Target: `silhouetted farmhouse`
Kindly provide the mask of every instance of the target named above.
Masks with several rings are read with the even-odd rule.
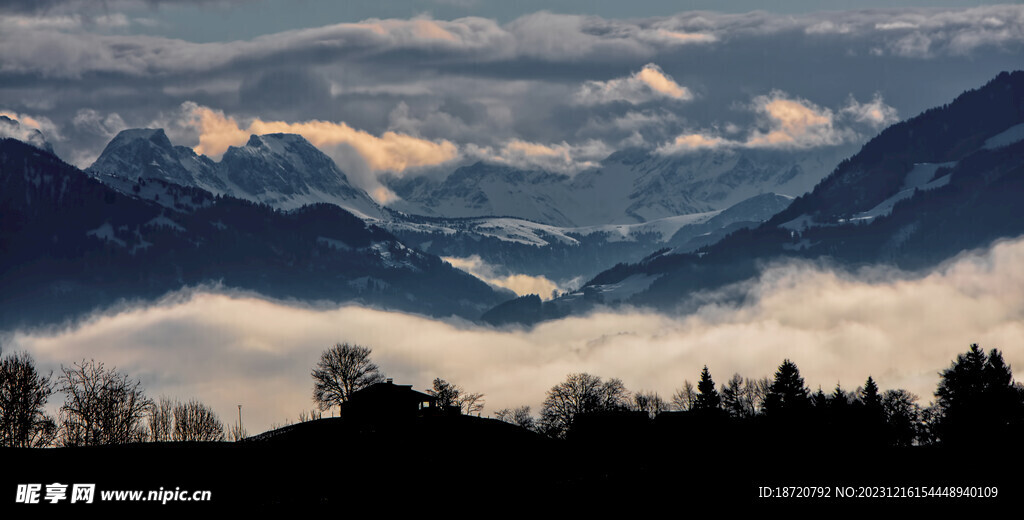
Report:
[[[411,385],[396,385],[389,379],[384,382],[374,384],[352,393],[348,401],[341,408],[341,416],[348,420],[362,421],[399,420],[443,414],[460,414],[458,406],[439,407],[435,396],[413,390]]]

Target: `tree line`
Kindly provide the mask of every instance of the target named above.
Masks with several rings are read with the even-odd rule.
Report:
[[[1024,431],[1024,385],[1013,380],[1012,371],[997,348],[987,352],[974,343],[941,372],[933,403],[922,407],[918,396],[904,389],[882,390],[870,375],[861,386],[847,392],[838,384],[830,392],[809,390],[795,363],[786,358],[771,378],[749,379],[736,373],[721,387],[715,382],[708,367],[704,365],[696,385],[685,380],[668,401],[651,391],[630,392],[619,378],[606,379],[587,373],[573,373],[547,392],[538,417],[532,414],[529,405],[495,411],[495,418],[554,438],[570,438],[584,417],[642,417],[653,420],[674,414],[695,419],[696,423],[722,426],[855,433],[871,444],[896,446],[965,444],[980,435],[999,435],[1012,431]],[[239,440],[247,436],[240,424],[227,427],[209,407],[195,399],[184,401],[163,397],[156,401],[146,396],[140,381],[91,359],[62,367],[58,377],[38,373],[31,357],[24,351],[0,358],[0,446],[21,447],[105,445],[138,442]],[[300,414],[300,421],[319,419],[323,410],[344,406],[354,392],[385,380],[384,372],[371,359],[371,348],[342,342],[324,351],[312,371],[314,411]],[[437,377],[427,393],[435,397],[439,410],[478,415],[485,406],[484,396]],[[57,391],[66,396],[56,418],[45,413],[45,403]]]
[[[84,360],[62,367],[56,379],[51,373],[44,375],[37,370],[31,356],[24,351],[5,356],[0,361],[0,446],[29,448],[34,447],[59,446],[64,447],[171,441],[218,441],[245,436],[240,428],[227,428],[209,406],[195,399],[184,401],[163,397],[156,401],[147,396],[139,380],[95,360]],[[64,393],[65,399],[56,417],[49,415],[45,408],[48,398],[56,392]]]
[[[686,380],[668,402],[653,392],[630,393],[618,378],[606,379],[586,373],[574,373],[548,391],[538,417],[531,415],[529,406],[500,410],[495,414],[498,419],[556,438],[570,437],[582,416],[644,414],[652,420],[667,412],[688,416],[699,424],[760,428],[772,431],[815,431],[825,434],[840,432],[859,435],[861,441],[876,445],[904,446],[942,444],[961,445],[983,436],[997,436],[1024,429],[1024,385],[1014,382],[1011,369],[997,348],[987,353],[974,343],[966,353],[960,354],[941,374],[933,402],[926,406],[919,404],[919,397],[904,389],[882,390],[870,375],[861,386],[851,391],[844,390],[839,384],[829,393],[820,388],[812,392],[806,385],[795,363],[786,358],[771,378],[751,379],[735,374],[722,386],[716,385],[707,366],[703,367],[696,386]]]
[[[965,443],[981,434],[1005,433],[1011,428],[1024,428],[1024,385],[1014,382],[1011,369],[997,348],[987,353],[974,343],[941,373],[934,401],[923,407],[917,395],[904,389],[882,390],[871,375],[854,390],[846,390],[839,384],[830,391],[808,389],[795,363],[786,358],[771,377],[752,379],[735,374],[719,387],[705,365],[696,384],[685,380],[668,401],[653,391],[630,392],[619,378],[606,379],[587,373],[573,373],[547,392],[538,417],[532,414],[530,406],[499,409],[494,414],[497,419],[555,438],[569,438],[581,416],[641,414],[652,420],[667,412],[690,416],[699,423],[728,427],[815,431],[826,435],[839,432],[874,445],[904,446]],[[312,374],[315,383],[314,400],[321,409],[343,405],[351,393],[385,379],[382,370],[370,360],[371,348],[343,343],[326,350]],[[454,405],[468,415],[483,409],[483,394],[470,393],[438,377],[427,392],[436,397],[441,408]]]

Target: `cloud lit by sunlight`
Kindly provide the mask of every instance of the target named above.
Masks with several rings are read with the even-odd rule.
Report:
[[[231,418],[240,403],[250,432],[258,432],[312,407],[310,370],[322,350],[342,340],[373,347],[373,359],[397,382],[424,389],[438,376],[487,395],[485,414],[507,406],[530,405],[537,411],[546,390],[577,370],[622,379],[628,388],[654,390],[667,397],[686,380],[695,381],[705,363],[720,384],[736,371],[748,377],[770,376],[785,357],[796,362],[809,388],[830,390],[838,383],[850,391],[872,376],[883,389],[904,388],[918,394],[925,405],[931,399],[941,371],[972,342],[1002,350],[1007,361],[1020,372],[1024,366],[1024,319],[1024,241],[1001,243],[988,252],[963,256],[927,276],[914,278],[879,269],[846,276],[805,263],[771,267],[748,286],[751,304],[707,303],[692,315],[676,316],[628,309],[542,323],[531,330],[497,330],[458,320],[448,321],[357,307],[300,307],[244,296],[199,292],[160,304],[95,318],[75,328],[57,331],[19,331],[6,338],[4,350],[26,349],[46,371],[85,358],[95,358],[141,378],[150,394],[196,397],[210,404],[224,418]]]
[[[582,104],[599,104],[617,101],[625,101],[632,104],[637,104],[662,98],[666,98],[681,101],[688,101],[694,99],[691,91],[685,87],[680,85],[657,65],[653,63],[648,63],[639,71],[627,77],[613,79],[606,81],[587,81],[576,94],[576,101]]]
[[[874,130],[899,120],[896,109],[885,104],[880,94],[876,94],[870,103],[859,103],[851,96],[846,105],[837,111],[817,105],[807,100],[793,97],[781,91],[775,90],[768,94],[754,97],[749,108],[759,116],[759,122],[747,132],[746,138],[741,140],[729,139],[709,133],[696,132],[683,134],[657,148],[660,154],[684,153],[707,148],[752,148],[803,149],[837,145],[855,141],[862,137],[850,123],[865,125]]]
[[[331,147],[343,144],[352,147],[372,170],[400,172],[413,167],[437,165],[457,158],[457,147],[449,141],[443,140],[437,142],[389,131],[378,137],[364,131],[355,129],[343,122],[336,123],[316,120],[294,123],[255,119],[244,129],[235,118],[226,115],[222,112],[192,103],[187,103],[186,109],[190,111],[191,122],[199,131],[199,144],[195,148],[196,153],[216,157],[222,155],[229,146],[243,146],[251,134],[290,133],[301,135],[317,147]]]
[[[554,282],[543,276],[535,276],[523,274],[511,274],[503,275],[498,273],[498,269],[482,260],[477,254],[466,258],[448,257],[441,257],[454,267],[469,273],[491,285],[511,290],[520,296],[531,294],[537,294],[543,299],[548,299],[553,291],[560,289]]]

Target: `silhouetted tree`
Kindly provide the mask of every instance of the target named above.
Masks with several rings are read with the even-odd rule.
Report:
[[[933,445],[939,443],[938,432],[940,428],[938,425],[942,415],[940,406],[933,402],[927,406],[921,408],[921,429],[918,436],[919,443],[929,445]]]
[[[45,404],[54,390],[51,380],[52,375],[40,375],[36,370],[33,359],[26,351],[6,356],[0,362],[0,446],[23,447],[38,447],[50,445],[55,438],[57,429],[55,421],[45,413]]]
[[[61,390],[65,395],[65,401],[60,412],[60,442],[66,446],[81,446],[130,443],[145,440],[147,433],[143,421],[152,413],[153,401],[146,397],[140,381],[118,372],[114,369],[107,370],[101,362],[84,360],[69,367],[61,367],[62,373],[58,381]]]
[[[312,410],[299,412],[298,419],[299,423],[317,420],[322,419],[322,412],[315,409]]]
[[[461,413],[468,415],[476,414],[483,409],[484,405],[483,397],[485,395],[481,393],[468,393],[463,390],[461,386],[452,384],[440,378],[435,378],[432,389],[428,389],[427,393],[435,397],[437,401],[437,406],[443,410],[450,406],[458,407]]]
[[[246,430],[238,424],[232,425],[227,433],[227,440],[233,442],[237,442],[242,440],[249,436]]]
[[[174,424],[172,437],[173,441],[225,441],[225,428],[214,411],[202,403],[194,399],[184,403],[177,403],[173,409]]]
[[[682,388],[676,390],[674,394],[673,393],[672,404],[673,408],[679,411],[687,411],[692,409],[695,405],[697,397],[697,393],[694,388],[693,384],[686,380],[685,380]]]
[[[370,360],[371,348],[341,342],[323,352],[320,360],[311,373],[314,382],[313,399],[320,410],[325,410],[333,406],[340,406],[347,401],[352,393],[376,383],[384,381],[384,373]]]
[[[765,413],[771,415],[786,412],[800,413],[809,407],[808,391],[796,365],[786,358],[779,368],[765,398],[764,405]]]
[[[716,387],[708,368],[705,364],[703,368],[700,379],[697,386],[698,392],[694,405],[695,410],[716,410],[720,409],[721,399]]]
[[[1021,394],[1013,382],[1010,367],[1005,364],[999,351],[994,348],[988,356],[977,344],[972,344],[966,354],[960,354],[950,367],[942,372],[936,395],[939,414],[936,426],[939,440],[944,443],[964,443],[977,434],[990,434],[1002,430],[1012,422],[1021,421],[1022,415]]]
[[[829,397],[829,405],[832,410],[839,414],[846,413],[850,403],[851,396],[841,388],[840,384],[838,382],[836,387]]]
[[[457,387],[440,378],[435,378],[433,382],[433,388],[426,391],[429,394],[435,397],[437,406],[443,409],[451,406],[455,406],[461,390]]]
[[[496,412],[496,418],[502,421],[516,425],[529,430],[534,430],[536,427],[535,421],[530,412],[530,406],[521,406],[513,409],[505,408]]]
[[[722,400],[722,407],[732,419],[740,419],[748,416],[746,408],[743,401],[743,379],[741,375],[737,373],[723,386],[721,394]]]
[[[565,381],[551,388],[548,392],[541,411],[540,428],[546,434],[557,437],[564,437],[573,424],[577,415],[584,413],[627,409],[628,393],[620,380],[615,378],[604,381],[599,377],[584,373],[575,373],[569,375]]]
[[[748,379],[745,381],[744,388],[745,399],[752,415],[755,415],[764,412],[765,404],[771,385],[771,380],[767,377],[763,377],[759,379]]]
[[[871,376],[869,376],[859,394],[860,401],[868,410],[880,410],[882,404],[878,386],[877,385]]]
[[[855,431],[855,441],[862,445],[882,445],[887,443],[888,429],[882,403],[882,398],[877,383],[869,375],[863,387],[858,388],[855,393],[857,398],[846,414],[847,425]]]
[[[666,404],[658,394],[654,392],[647,392],[641,391],[634,394],[632,400],[632,410],[647,413],[649,417],[653,418],[666,409]]]
[[[886,390],[881,397],[881,404],[889,434],[888,438],[889,444],[896,446],[909,446],[919,443],[922,426],[922,414],[920,406],[916,402],[919,396],[902,389]]]
[[[820,386],[819,386],[818,390],[810,396],[811,405],[815,408],[820,410],[824,410],[828,408],[830,400],[829,396],[824,393]]]
[[[174,419],[173,412],[176,401],[170,398],[162,396],[153,406],[149,420],[149,440],[153,442],[163,442],[170,441],[172,436]]]

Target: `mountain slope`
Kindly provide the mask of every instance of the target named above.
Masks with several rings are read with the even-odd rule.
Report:
[[[502,275],[521,274],[546,277],[562,287],[576,286],[610,266],[618,263],[639,261],[653,249],[669,247],[678,252],[689,252],[715,241],[735,230],[759,225],[792,202],[792,198],[775,194],[765,194],[753,197],[721,211],[668,217],[637,224],[576,227],[557,227],[520,219],[492,217],[454,219],[422,217],[409,215],[379,223],[406,243],[427,252],[445,257],[469,257],[475,255],[492,266],[496,266]]]
[[[474,318],[483,310],[508,297],[435,257],[406,247],[394,236],[333,205],[318,204],[283,213],[268,206],[151,179],[139,183],[129,193],[156,190],[163,195],[160,202],[125,195],[98,182],[49,153],[9,138],[0,143],[0,326],[53,322],[110,305],[121,299],[150,299],[185,286],[212,283],[274,297],[359,303],[438,316],[458,315]]]
[[[437,217],[460,217],[509,216],[560,227],[579,227],[615,224],[635,224],[676,216],[722,210],[751,197],[768,193],[796,196],[807,192],[854,148],[842,146],[806,151],[736,150],[702,150],[680,155],[662,155],[649,150],[629,149],[612,154],[597,167],[585,170],[572,177],[481,163],[460,168],[440,182],[422,178],[391,179],[386,182],[402,199],[393,208],[407,213]]]
[[[826,258],[839,266],[887,264],[910,270],[926,269],[967,249],[983,247],[1000,238],[1024,235],[1024,140],[1024,72],[1002,73],[983,87],[963,94],[946,106],[936,108],[886,129],[824,179],[811,193],[804,195],[759,227],[737,231],[694,254],[655,254],[636,264],[621,264],[596,276],[577,293],[560,298],[554,304],[579,311],[603,303],[625,302],[667,309],[677,306],[695,291],[715,288],[755,276],[764,263],[789,258]]]
[[[159,180],[181,185],[201,188],[215,194],[227,195],[267,204],[287,210],[310,204],[322,202],[335,204],[361,216],[380,217],[384,212],[364,191],[352,185],[331,159],[301,136],[290,134],[252,135],[245,146],[228,148],[219,163],[198,154],[188,147],[172,145],[162,129],[133,129],[120,132],[86,172],[123,193],[140,178]]]

